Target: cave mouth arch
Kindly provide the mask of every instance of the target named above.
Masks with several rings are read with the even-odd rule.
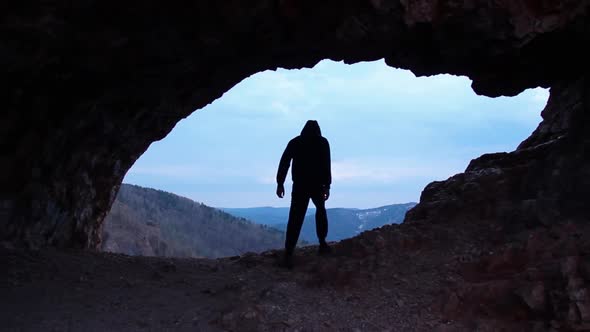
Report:
[[[400,159],[380,161],[383,168],[394,168],[409,154],[408,167],[433,164],[442,167],[443,159],[454,159],[447,171],[431,174],[416,185],[411,195],[389,194],[396,201],[417,200],[422,188],[432,181],[442,179],[463,171],[470,160],[485,153],[512,151],[536,128],[541,119],[539,115],[547,102],[548,91],[542,88],[530,89],[514,97],[491,98],[477,95],[471,90],[469,78],[446,75],[417,77],[409,71],[392,68],[379,61],[350,64],[325,60],[310,68],[261,72],[246,78],[215,101],[180,121],[164,139],[152,143],[126,174],[125,181],[135,184],[174,192],[215,207],[228,207],[249,195],[270,196],[274,191],[276,165],[286,143],[299,132],[307,119],[318,119],[325,136],[330,139],[336,180],[392,181],[398,174],[385,174],[380,178],[371,178],[368,173],[383,173],[376,158],[398,153]],[[263,189],[228,197],[229,192],[222,192],[211,200],[199,199],[206,192],[190,190],[202,186],[211,189],[220,186],[230,187],[238,181],[244,181],[243,177],[249,177],[247,185],[265,184]],[[272,194],[267,200],[242,203],[238,207],[289,205],[288,200],[278,200]],[[352,165],[351,159],[357,161],[363,158],[371,160],[371,165]],[[362,202],[359,207],[372,207],[385,201],[374,202],[374,196],[370,202]],[[349,201],[332,202],[339,207],[353,207]],[[350,174],[354,169],[369,168],[362,174]],[[417,158],[435,154],[432,159]],[[174,180],[178,186],[168,186]],[[466,147],[471,151],[458,151]],[[209,183],[222,178],[227,180]],[[433,146],[439,144],[441,151]]]
[[[152,142],[163,138],[179,120],[216,99],[245,77],[267,69],[311,67],[323,59],[342,60],[347,63],[383,59],[389,66],[408,69],[420,76],[441,73],[466,76],[473,80],[474,92],[488,96],[515,95],[527,88],[539,86],[557,88],[555,100],[566,103],[568,87],[576,90],[575,96],[584,95],[581,68],[587,68],[588,51],[578,46],[588,44],[588,1],[509,1],[455,4],[432,1],[379,1],[349,0],[337,3],[287,0],[251,3],[202,1],[173,5],[142,2],[126,7],[107,1],[70,4],[53,3],[43,7],[28,3],[8,4],[4,7],[6,34],[5,70],[7,111],[2,114],[3,139],[10,152],[3,159],[0,240],[32,247],[53,246],[91,249],[99,246],[101,224],[127,170]],[[543,127],[526,145],[538,143],[572,129],[564,125]],[[558,104],[547,113],[551,120],[568,118],[571,112],[559,110]],[[574,124],[584,123],[584,114]]]
[[[418,78],[408,71],[390,68],[382,61],[358,63],[351,65],[330,61],[323,61],[311,69],[268,71],[256,74],[242,81],[214,102],[183,120],[161,141],[154,142],[127,173],[124,182],[178,194],[213,207],[230,208],[289,206],[289,198],[281,200],[274,197],[274,175],[277,161],[287,141],[295,135],[308,118],[318,119],[332,146],[334,184],[328,208],[368,209],[418,201],[422,189],[430,182],[445,179],[464,170],[469,161],[487,152],[511,151],[538,126],[538,115],[547,101],[547,91],[542,89],[528,90],[514,97],[487,98],[473,93],[468,78],[446,75]],[[129,254],[189,255],[187,250],[174,249],[176,245],[170,231],[157,220],[152,220],[155,214],[167,219],[166,212],[147,213],[132,201],[142,197],[155,198],[149,192],[143,193],[137,188],[126,188],[123,198],[119,198],[105,222],[102,248]],[[353,224],[352,210],[334,210],[330,229],[328,241],[338,241],[379,225],[366,220]],[[205,240],[194,240],[195,252],[225,253],[230,256],[241,252],[223,248],[204,248]],[[313,220],[307,220],[301,238],[311,244],[316,242]],[[273,224],[277,210],[270,211],[273,222],[266,222],[262,216],[252,221],[285,230],[286,216],[280,224]],[[187,228],[196,233],[191,237],[179,236],[178,243],[200,238],[199,229]],[[218,239],[209,245],[237,245],[238,239],[230,244]],[[168,209],[153,200],[153,206],[164,211]],[[122,213],[126,209],[139,209],[135,214]],[[395,222],[401,222],[404,214],[395,214]],[[273,241],[275,248],[282,247],[282,241]],[[143,216],[144,220],[132,220],[134,216]],[[128,226],[114,227],[114,221]],[[152,227],[140,226],[148,220]],[[201,217],[203,211],[194,211]]]

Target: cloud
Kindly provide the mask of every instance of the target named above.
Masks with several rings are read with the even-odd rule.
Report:
[[[222,109],[225,112],[234,114],[238,113],[250,116],[255,115],[260,115],[286,117],[291,117],[300,113],[310,110],[315,103],[313,97],[308,88],[308,80],[297,77],[291,72],[280,69],[276,71],[266,71],[252,76],[244,80],[229,91],[221,98],[214,102],[210,107]]]
[[[295,121],[307,118],[312,114],[317,118],[331,118],[340,116],[339,111],[362,110],[363,114],[391,119],[393,113],[400,117],[398,121],[413,121],[421,119],[439,119],[443,121],[450,119],[455,122],[483,121],[499,118],[523,122],[523,112],[527,112],[524,117],[531,118],[528,114],[533,113],[538,114],[548,98],[548,90],[539,88],[526,91],[513,99],[500,97],[496,99],[494,109],[490,109],[490,98],[478,96],[472,91],[470,78],[445,74],[426,77],[416,77],[411,71],[398,69],[387,66],[383,60],[346,65],[340,62],[325,60],[312,69],[290,70],[280,69],[258,73],[242,81],[213,104],[213,108],[219,108],[228,115],[232,114],[250,118],[264,116],[269,119],[278,118],[288,121]]]
[[[540,88],[534,88],[536,89],[531,89],[530,96],[531,99],[534,103],[544,105],[546,104],[549,97],[550,92],[548,89]]]
[[[271,184],[276,182],[273,169],[266,164],[261,165],[259,162],[249,162],[245,159],[241,163],[235,160],[226,162],[212,162],[204,161],[187,164],[158,164],[134,165],[126,175],[126,179],[130,181],[157,179],[181,183],[222,184],[231,184],[233,183],[243,185]]]
[[[333,191],[329,203],[330,207],[349,207],[366,208],[380,206],[400,202],[417,201],[424,186],[432,181],[443,180],[463,171],[466,165],[466,161],[461,159],[451,159],[432,161],[427,158],[423,159],[381,158],[371,158],[361,160],[353,159],[333,161],[332,166],[333,181],[332,185]],[[254,206],[271,205],[276,206],[288,204],[289,200],[279,200],[266,192],[274,192],[275,178],[274,170],[268,168],[265,175],[258,177],[260,187],[270,188],[262,195],[255,197],[244,195],[240,200],[236,200],[233,204],[244,204],[244,206]],[[290,185],[290,174],[287,181]],[[287,191],[291,188],[289,184]]]
[[[267,185],[270,184],[276,184],[276,177],[271,171],[267,171],[266,174],[260,175],[262,176],[257,177],[257,181],[258,183]],[[288,180],[290,177],[290,173],[287,177]]]
[[[337,161],[332,164],[332,176],[334,182],[347,183],[355,183],[372,184],[376,183],[385,184],[390,184],[414,178],[443,179],[462,171],[465,166],[462,161],[451,161],[447,160],[442,162],[432,163],[422,160],[383,159],[381,160],[363,161],[355,160]]]
[[[452,160],[438,161],[435,163],[425,162],[421,160],[409,160],[386,158],[379,160],[373,158],[368,160],[344,160],[332,162],[332,178],[334,183],[343,184],[361,184],[365,185],[382,184],[392,184],[403,180],[414,179],[445,179],[450,176],[463,171],[466,163],[462,160]],[[275,170],[268,168],[257,177],[257,183],[268,185],[276,183]],[[289,174],[286,179],[291,179]]]
[[[548,97],[548,90],[539,88],[527,90],[517,97],[490,98],[478,96],[472,91],[469,78],[444,75],[416,78],[412,72],[386,66],[383,61],[359,63],[351,66],[331,61],[322,61],[314,69],[266,71],[252,76],[237,85],[209,106],[179,124],[165,140],[152,144],[146,153],[131,169],[128,180],[148,186],[160,184],[162,189],[174,192],[178,190],[188,191],[199,188],[203,201],[209,193],[225,199],[221,191],[231,191],[235,202],[226,201],[228,205],[239,205],[243,202],[254,202],[255,198],[241,192],[263,192],[275,184],[276,164],[287,142],[300,131],[306,119],[317,119],[331,144],[335,190],[334,201],[347,206],[357,206],[356,198],[376,199],[377,193],[389,190],[383,200],[415,199],[425,184],[433,180],[442,180],[464,170],[469,161],[484,152],[500,151],[513,148],[532,131],[540,119],[539,114]],[[271,189],[271,195],[258,198],[261,205],[276,205]]]
[[[128,175],[136,175],[159,176],[178,178],[185,178],[194,176],[196,173],[195,166],[187,165],[182,165],[172,164],[170,165],[161,165],[139,166],[133,166],[128,173]]]
[[[128,174],[131,176],[137,176],[165,178],[188,181],[206,181],[204,182],[217,181],[237,177],[241,177],[248,171],[243,171],[234,167],[203,162],[198,164],[157,164],[146,166],[142,166],[132,167]]]

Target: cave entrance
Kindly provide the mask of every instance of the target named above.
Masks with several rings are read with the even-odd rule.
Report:
[[[249,228],[216,209],[200,210],[187,200],[176,200],[164,193],[124,185],[106,222],[103,249],[134,254],[218,257],[282,245],[282,236],[267,236],[275,228],[284,231],[290,196],[290,179],[287,183],[287,196],[281,200],[274,195],[276,165],[288,141],[299,133],[306,120],[317,119],[331,146],[333,181],[331,197],[327,204],[330,221],[329,240],[339,240],[391,221],[401,222],[406,210],[419,200],[421,190],[431,181],[445,179],[464,170],[470,160],[488,152],[511,151],[532,132],[540,120],[539,114],[549,97],[546,89],[529,89],[517,96],[492,98],[475,95],[468,78],[446,75],[416,77],[409,71],[390,68],[382,61],[357,63],[353,65],[324,60],[312,69],[265,71],[245,79],[219,99],[180,122],[165,139],[153,143],[126,175],[124,182],[174,193],[267,226],[260,228]],[[231,226],[222,233],[213,222],[197,228],[190,226],[190,219],[221,220]],[[315,227],[311,218],[304,223],[301,239],[313,243],[315,239]],[[384,210],[375,208],[397,204],[395,215],[384,218]],[[126,219],[127,224],[113,227],[113,219]],[[236,248],[222,248],[229,242]],[[202,249],[214,243],[219,247]],[[189,229],[204,234],[190,234]],[[175,218],[173,224],[161,227]],[[175,237],[183,244],[174,244]],[[239,238],[245,234],[251,231],[247,238]]]

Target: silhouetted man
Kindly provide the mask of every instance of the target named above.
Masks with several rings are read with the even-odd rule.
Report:
[[[321,130],[316,120],[308,120],[300,134],[289,142],[280,160],[276,179],[277,183],[276,195],[281,198],[285,195],[284,183],[292,159],[292,177],[293,183],[291,204],[286,235],[284,265],[291,269],[293,252],[298,239],[310,199],[316,207],[316,230],[320,245],[319,254],[329,253],[330,249],[326,242],[326,238],[328,231],[328,224],[325,206],[325,200],[329,199],[331,180],[331,172],[330,149],[328,140],[321,135]]]

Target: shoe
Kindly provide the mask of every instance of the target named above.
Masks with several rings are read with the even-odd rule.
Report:
[[[318,254],[320,255],[324,255],[329,254],[332,252],[332,249],[327,243],[323,242],[324,243],[320,243],[318,250]]]

